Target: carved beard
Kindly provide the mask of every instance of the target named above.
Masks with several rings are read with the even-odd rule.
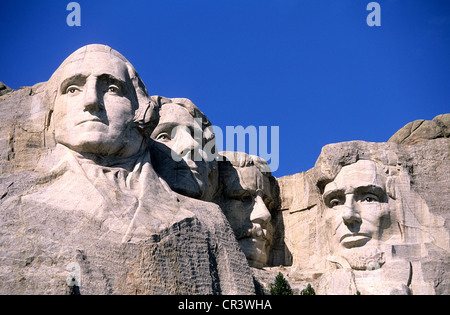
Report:
[[[379,248],[375,247],[371,247],[369,248],[365,248],[363,249],[359,248],[352,250],[346,250],[342,252],[342,257],[345,258],[350,265],[353,270],[372,270],[379,269],[385,262],[384,253]]]

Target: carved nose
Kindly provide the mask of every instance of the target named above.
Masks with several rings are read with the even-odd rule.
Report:
[[[267,223],[271,218],[271,215],[264,202],[261,196],[257,195],[254,202],[254,206],[252,212],[251,211],[250,221],[254,223],[257,223],[263,225]]]
[[[346,200],[344,206],[344,211],[342,215],[342,218],[345,224],[349,227],[353,228],[356,224],[361,223],[361,217],[359,212],[355,209],[355,205],[354,201],[353,194],[350,194],[346,195]]]
[[[91,81],[86,84],[86,88],[84,100],[83,109],[85,111],[94,111],[103,109],[104,107],[102,103],[102,97],[100,97],[99,92],[96,86],[96,82],[95,81]]]
[[[189,131],[183,128],[179,128],[177,132],[177,139],[176,144],[172,149],[179,155],[183,157],[190,157],[189,153],[190,153],[194,152],[197,148],[198,146],[192,137]]]

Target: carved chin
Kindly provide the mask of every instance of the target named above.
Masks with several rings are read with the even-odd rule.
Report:
[[[61,134],[55,136],[56,142],[61,144],[79,153],[87,153],[104,156],[111,156],[124,157],[132,155],[130,152],[138,148],[141,141],[140,137],[137,137],[136,134],[124,133],[110,134],[104,130],[95,130],[84,131],[79,133],[75,132],[71,134]],[[96,124],[100,125],[102,124],[98,123]]]
[[[355,248],[351,250],[347,250],[342,256],[347,260],[353,270],[375,270],[380,268],[385,262],[384,252],[379,249],[375,247],[367,248],[364,247],[360,248]]]
[[[250,266],[253,267],[260,268],[264,267],[267,263],[268,256],[267,249],[267,242],[261,239],[249,237],[239,240],[239,244],[245,255],[247,259]]]
[[[87,139],[80,138],[75,141],[63,142],[59,142],[62,144],[77,152],[89,153],[99,155],[115,155],[123,149],[124,145],[117,145],[116,143],[103,141],[105,139],[97,139],[93,137]]]

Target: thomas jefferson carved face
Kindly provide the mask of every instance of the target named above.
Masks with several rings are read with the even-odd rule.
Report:
[[[139,107],[136,94],[132,84],[126,63],[120,59],[104,52],[88,52],[83,56],[75,55],[73,60],[60,69],[63,73],[59,85],[54,107],[55,129],[55,140],[77,152],[91,153],[104,156],[128,157],[136,153],[139,149],[143,138],[132,124],[136,111]]]
[[[353,164],[343,167],[342,169],[333,181],[325,186],[323,197],[324,203],[329,209],[328,213],[331,218],[331,224],[334,248],[335,252],[351,254],[353,258],[359,254],[364,255],[367,253],[366,249],[370,247],[377,246],[377,242],[380,240],[383,229],[382,218],[388,214],[388,207],[386,190],[385,186],[386,180],[382,173],[377,168],[376,162],[361,160]]]
[[[209,130],[203,130],[203,121],[207,118],[200,114],[195,114],[200,117],[194,118],[187,108],[177,103],[165,103],[160,110],[160,118],[158,124],[150,137],[155,140],[152,148],[153,160],[153,165],[158,173],[169,185],[173,190],[183,195],[203,200],[211,200],[217,188],[217,167],[211,153],[215,143],[212,139],[208,141]],[[180,101],[184,102],[193,108],[195,107],[188,99],[181,99]]]

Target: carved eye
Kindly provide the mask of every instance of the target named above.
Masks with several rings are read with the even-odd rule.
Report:
[[[245,204],[249,204],[253,202],[253,197],[251,193],[246,190],[241,189],[243,190],[236,191],[231,198],[239,201]]]
[[[377,196],[373,194],[367,194],[361,199],[365,202],[378,202],[379,200],[378,196]]]
[[[74,85],[69,86],[66,90],[66,94],[75,94],[80,91],[79,87]]]
[[[345,202],[345,196],[341,194],[337,193],[339,194],[331,194],[325,197],[324,198],[325,205],[330,208],[333,208],[344,204]]]
[[[246,194],[242,196],[241,197],[240,199],[242,202],[247,204],[252,202],[253,200],[252,196],[250,194]]]
[[[156,138],[156,140],[161,141],[170,141],[171,139],[170,135],[168,133],[164,132],[162,133],[160,133]]]
[[[329,201],[329,206],[332,208],[342,204],[341,200],[337,198],[335,198]]]
[[[118,86],[114,85],[110,85],[108,88],[108,92],[117,94],[118,92],[119,94],[120,88]]]

